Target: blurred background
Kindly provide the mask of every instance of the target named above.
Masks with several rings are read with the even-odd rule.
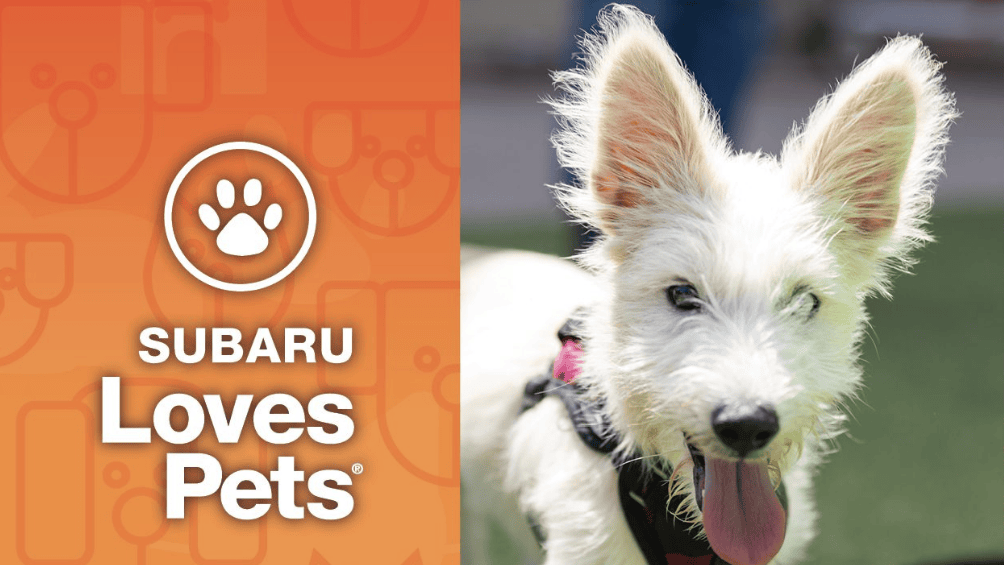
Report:
[[[897,278],[894,301],[871,300],[872,330],[863,347],[866,385],[838,451],[823,468],[817,483],[821,533],[811,548],[809,562],[826,564],[877,563],[886,565],[997,561],[1004,552],[1004,301],[1001,288],[1004,275],[1004,2],[967,0],[711,1],[637,1],[646,12],[656,14],[660,27],[711,96],[737,149],[777,153],[792,126],[855,65],[897,34],[918,34],[944,64],[948,88],[955,93],[961,116],[951,128],[945,175],[940,179],[931,226],[937,242],[924,249],[914,274]],[[556,124],[541,99],[553,94],[548,72],[573,66],[574,37],[593,24],[600,3],[583,0],[462,0],[462,242],[469,244],[530,249],[569,256],[577,244],[576,232],[557,208],[546,185],[567,180],[558,168],[548,139]]]

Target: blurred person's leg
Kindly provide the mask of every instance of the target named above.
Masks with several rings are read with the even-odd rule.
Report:
[[[768,8],[766,3],[758,0],[639,0],[623,3],[635,6],[653,17],[656,24],[707,94],[721,117],[725,133],[731,136],[735,134],[734,112],[736,100],[751,71],[752,64],[762,45],[767,29]],[[601,9],[611,3],[607,0],[580,0],[574,36],[592,28]],[[569,53],[575,44],[574,37],[569,36]]]
[[[694,75],[718,112],[726,135],[735,137],[737,124],[735,118],[736,103],[749,76],[754,61],[763,41],[767,25],[767,8],[764,2],[745,0],[690,1],[668,2],[672,6],[665,24],[660,23],[660,28],[665,32],[670,44]]]

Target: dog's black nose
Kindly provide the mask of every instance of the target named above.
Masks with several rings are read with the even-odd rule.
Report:
[[[737,410],[730,407],[720,406],[712,413],[712,426],[716,435],[724,444],[737,452],[738,456],[743,457],[749,453],[767,445],[779,431],[779,426],[776,412],[770,407],[759,406],[751,410]]]

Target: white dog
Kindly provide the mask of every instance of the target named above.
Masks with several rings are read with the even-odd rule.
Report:
[[[943,88],[938,64],[917,38],[899,37],[857,68],[786,142],[780,157],[732,152],[705,97],[650,20],[633,8],[613,6],[601,15],[597,32],[584,40],[585,66],[555,75],[564,96],[553,104],[564,126],[554,139],[562,164],[577,175],[579,187],[561,187],[562,201],[579,220],[602,231],[602,237],[578,259],[590,274],[558,259],[526,253],[501,253],[466,263],[462,277],[462,420],[463,556],[465,565],[490,563],[489,538],[506,534],[525,563],[568,564],[727,563],[738,565],[797,563],[815,532],[810,478],[832,438],[841,432],[842,406],[856,394],[861,377],[857,359],[867,320],[863,300],[872,293],[888,294],[890,271],[910,266],[909,252],[929,239],[923,228],[954,110],[953,98]],[[561,341],[554,334],[580,306],[581,327]],[[525,386],[541,373],[553,386]],[[606,442],[588,442],[590,433]]]

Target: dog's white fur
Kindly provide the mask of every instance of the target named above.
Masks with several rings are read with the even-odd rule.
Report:
[[[910,251],[930,238],[923,228],[954,110],[953,99],[943,88],[938,64],[917,38],[898,37],[856,69],[787,140],[780,157],[732,152],[705,97],[648,17],[632,8],[615,6],[602,13],[596,33],[584,38],[584,66],[554,75],[564,96],[552,103],[564,125],[554,140],[562,164],[576,174],[579,186],[559,187],[562,201],[579,220],[602,230],[603,236],[578,259],[590,274],[557,259],[525,253],[506,253],[467,263],[462,276],[462,422],[463,556],[465,565],[488,563],[491,531],[507,534],[526,562],[541,559],[525,518],[532,515],[547,534],[545,564],[644,564],[620,509],[612,464],[580,443],[560,402],[550,397],[520,417],[517,410],[525,381],[547,370],[559,347],[554,332],[578,305],[592,307],[585,324],[585,358],[580,383],[604,398],[625,450],[663,458],[676,469],[671,487],[687,496],[684,508],[669,510],[703,528],[693,493],[692,467],[683,432],[705,453],[729,456],[711,429],[711,411],[720,404],[773,405],[781,427],[766,451],[773,477],[783,477],[789,500],[787,535],[773,563],[797,563],[813,535],[816,513],[811,496],[811,476],[832,438],[841,433],[842,405],[856,393],[862,375],[856,359],[867,321],[863,300],[872,293],[888,294],[890,271],[910,266]],[[700,312],[680,312],[667,302],[665,289],[681,280],[694,284],[704,301]],[[820,299],[818,313],[810,314],[809,291]]]

